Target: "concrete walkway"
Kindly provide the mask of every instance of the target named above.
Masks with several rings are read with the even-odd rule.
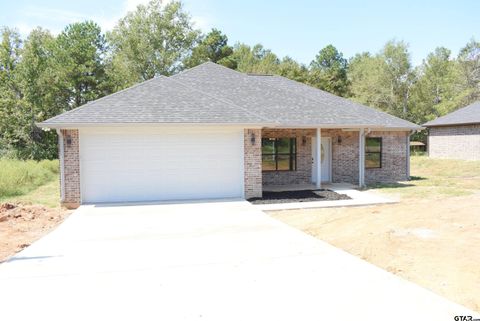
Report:
[[[298,209],[311,208],[325,208],[338,207],[361,206],[396,203],[399,201],[382,196],[377,193],[370,191],[363,191],[359,190],[354,186],[350,184],[337,184],[326,184],[321,187],[327,189],[328,189],[340,194],[344,194],[350,197],[352,199],[344,200],[318,201],[266,204],[261,204],[253,205],[257,208],[265,211]],[[311,189],[315,189],[314,185],[297,185],[297,186],[273,188],[267,189],[273,191],[292,190]]]
[[[412,320],[453,321],[455,315],[473,315],[471,311],[391,274],[271,218],[245,201],[179,204],[114,206],[82,206],[56,230],[0,266],[0,315],[3,320],[241,320]]]

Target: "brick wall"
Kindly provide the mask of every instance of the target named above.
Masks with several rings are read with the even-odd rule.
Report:
[[[471,160],[480,160],[480,124],[474,124],[472,125],[468,125],[433,127],[429,128],[428,144],[429,156],[435,158],[443,158]]]
[[[332,145],[332,183],[345,183],[358,184],[359,172],[359,131],[345,131],[334,129],[324,129],[320,131],[322,137],[331,137]]]
[[[262,177],[263,185],[278,185],[301,184],[310,184],[311,182],[312,165],[311,142],[311,137],[315,135],[315,129],[262,129],[262,138],[296,138],[296,148],[297,156],[296,154],[297,170],[295,171],[267,171],[262,173]],[[303,137],[305,137],[306,141],[303,145]]]
[[[255,197],[262,197],[262,175],[261,140],[261,129],[244,129],[244,180],[245,198],[247,199]],[[253,134],[255,137],[255,142],[252,146],[251,138]]]
[[[404,181],[408,179],[407,175],[407,142],[408,132],[386,131],[371,132],[366,136],[370,137],[382,137],[382,168],[369,168],[365,169],[365,180],[366,184],[389,182]]]
[[[63,159],[64,165],[63,173],[64,179],[63,185],[64,197],[62,200],[62,204],[68,208],[77,208],[80,204],[80,169],[79,146],[79,132],[75,129],[71,129],[67,130],[62,130],[64,151]]]

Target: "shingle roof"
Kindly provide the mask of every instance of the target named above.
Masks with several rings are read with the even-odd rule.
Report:
[[[244,123],[263,123],[269,120],[252,113],[243,108],[199,92],[167,77],[162,76],[144,82],[111,95],[95,100],[80,107],[52,118],[42,123],[42,125],[56,124],[83,123],[87,124],[118,123]]]
[[[39,125],[46,127],[73,124],[171,123],[211,123],[234,124],[255,124],[267,126],[312,126],[379,127],[417,129],[422,127],[401,119],[306,85],[278,76],[259,76],[244,74],[213,63],[206,63],[170,77],[159,77],[89,103],[83,106],[50,119]]]
[[[452,125],[471,124],[480,123],[480,101],[477,102],[457,110],[451,113],[428,122],[423,125],[427,127],[441,126]]]

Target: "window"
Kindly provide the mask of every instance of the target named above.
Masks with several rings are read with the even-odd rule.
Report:
[[[365,151],[365,167],[368,168],[381,168],[382,166],[382,138],[368,137],[366,138]]]
[[[296,170],[296,138],[262,138],[262,171],[291,171]]]

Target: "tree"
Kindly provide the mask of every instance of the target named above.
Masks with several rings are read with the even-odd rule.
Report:
[[[410,55],[408,51],[408,46],[403,42],[388,41],[380,55],[381,58],[385,61],[387,74],[391,91],[391,104],[390,109],[392,113],[405,118],[407,118],[409,93],[413,78],[412,67],[410,61]]]
[[[105,36],[102,34],[101,29],[97,24],[91,21],[74,23],[67,26],[61,34],[57,37],[56,42],[55,58],[57,65],[57,71],[65,90],[68,94],[65,109],[68,110],[84,104],[89,101],[99,98],[107,93],[106,86],[105,62],[104,61],[107,50]]]
[[[129,12],[126,17],[122,18],[115,27],[112,32],[107,35],[112,48],[112,53],[110,59],[109,73],[115,84],[116,89],[123,88],[137,82],[149,79],[159,75],[170,75],[182,69],[182,62],[188,55],[197,41],[199,34],[199,30],[194,30],[189,15],[183,11],[181,2],[174,1],[162,6],[162,0],[151,0],[147,6],[139,5],[134,12]]]
[[[384,47],[381,52],[374,56],[368,53],[359,54],[352,58],[350,62],[348,75],[351,82],[351,86],[352,98],[359,102],[382,110],[403,118],[407,118],[409,113],[408,108],[408,103],[410,96],[410,91],[414,78],[413,71],[410,62],[410,57],[407,45],[403,42],[390,41]]]
[[[57,156],[56,141],[56,134],[52,131],[43,131],[34,124],[37,122],[45,120],[56,115],[65,109],[65,103],[68,99],[63,91],[64,87],[61,83],[65,80],[58,78],[59,73],[54,59],[55,45],[56,47],[55,39],[49,32],[40,28],[32,30],[25,42],[22,51],[22,58],[18,66],[19,85],[23,95],[20,106],[22,111],[18,116],[17,146],[16,147],[18,157],[23,158],[31,158],[36,159],[53,158]]]
[[[289,79],[305,83],[308,78],[308,70],[306,66],[297,62],[288,56],[283,58],[278,66],[277,71],[278,75],[280,75]]]
[[[385,85],[386,80],[387,82],[386,68],[384,61],[377,56],[373,56],[367,52],[365,53],[357,54],[350,60],[348,76],[351,84],[351,89],[352,99],[366,105],[378,108],[378,109],[387,110],[389,103],[388,98],[389,94],[389,90]]]
[[[308,80],[309,84],[316,87],[340,96],[348,96],[349,88],[349,82],[347,76],[347,72],[348,64],[347,60],[343,58],[343,54],[336,49],[333,45],[328,45],[317,54],[315,59],[310,64],[310,75]]]
[[[463,105],[467,105],[471,103],[480,99],[480,42],[478,42],[473,38],[467,45],[460,50],[458,57],[459,70],[461,75],[463,92],[462,95],[464,96]]]
[[[18,31],[4,27],[0,29],[1,42],[0,43],[0,156],[16,145],[16,133],[18,129],[17,125],[20,112],[20,106],[19,102],[21,98],[21,94],[18,83],[17,67],[20,59],[21,41]]]
[[[246,73],[269,74],[276,74],[280,63],[278,57],[270,50],[265,48],[260,44],[256,44],[255,46],[251,47],[245,44],[238,43],[234,47],[234,51],[231,57],[235,62],[238,71]]]
[[[198,44],[192,51],[191,55],[186,58],[183,65],[187,68],[190,68],[205,62],[209,61],[217,63],[230,65],[227,58],[233,53],[233,48],[228,45],[228,40],[227,36],[223,34],[220,30],[216,29],[212,29],[206,36],[201,37]]]
[[[453,111],[459,103],[460,92],[458,84],[460,80],[456,62],[451,57],[451,51],[443,47],[439,47],[433,52],[429,54],[422,64],[416,71],[416,81],[412,87],[410,101],[409,100],[410,119],[420,124]]]

